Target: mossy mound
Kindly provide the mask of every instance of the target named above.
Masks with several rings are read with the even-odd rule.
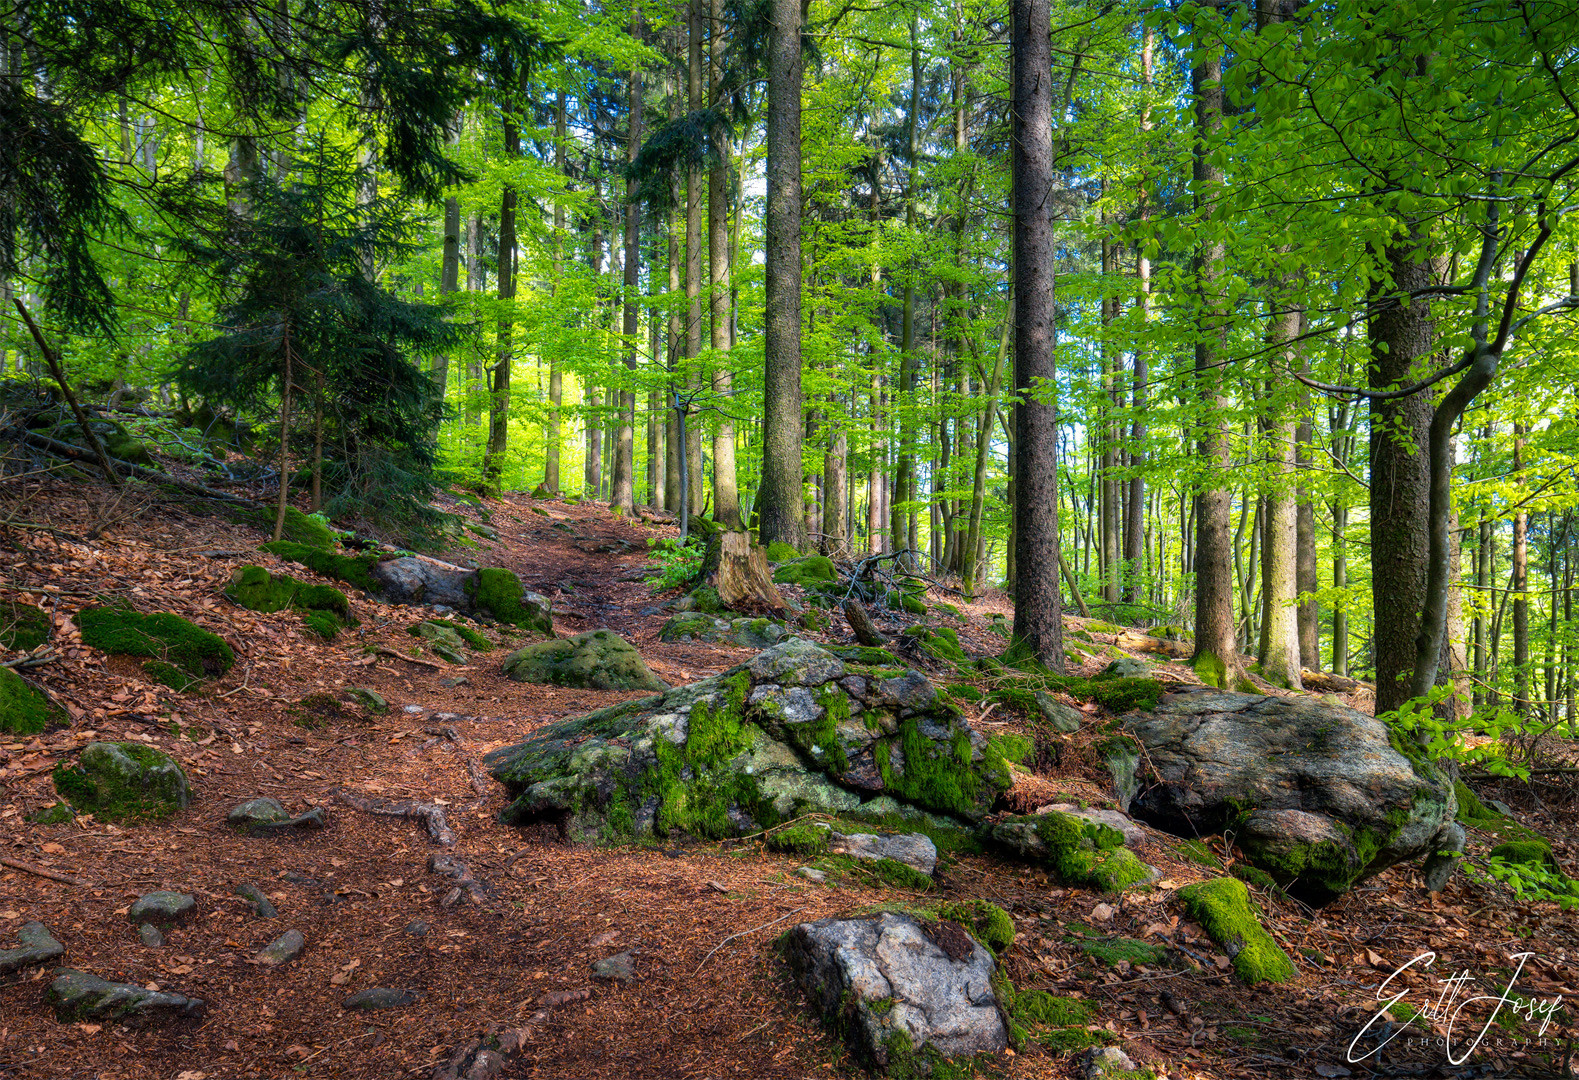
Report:
[[[689,602],[684,608],[677,604],[675,610],[687,610],[714,615],[728,613],[728,609],[724,604],[716,587],[709,585],[700,585],[686,595]]]
[[[764,840],[765,846],[771,851],[808,857],[822,856],[829,851],[831,829],[814,824],[802,823],[769,833]]]
[[[1124,676],[1104,672],[1089,678],[1074,676],[1057,676],[1035,667],[1029,672],[1004,672],[1000,663],[986,657],[986,667],[1003,680],[988,693],[989,699],[1006,703],[1029,717],[1035,717],[1039,711],[1037,692],[1060,691],[1079,701],[1093,702],[1115,714],[1150,710],[1157,706],[1165,690],[1157,679]]]
[[[51,627],[49,616],[41,609],[28,603],[0,602],[0,650],[29,652],[44,644],[48,639]]]
[[[724,643],[759,649],[770,647],[789,635],[783,624],[771,619],[742,617],[730,619],[694,612],[687,612],[670,618],[660,630],[660,640],[666,642],[691,642]]]
[[[1503,823],[1506,819],[1500,814],[1483,804],[1474,791],[1461,780],[1456,780],[1454,786],[1457,804],[1457,820],[1461,823],[1473,826],[1492,826]]]
[[[498,621],[553,637],[552,619],[546,603],[539,603],[540,598],[529,596],[515,573],[504,568],[484,568],[466,585],[466,593],[477,609],[486,612]]]
[[[1250,864],[1241,862],[1234,864],[1230,871],[1232,875],[1252,887],[1271,890],[1277,887],[1275,879],[1269,874]]]
[[[27,815],[26,820],[32,824],[51,825],[69,824],[75,821],[76,816],[71,807],[65,802],[55,802],[49,806],[33,812]]]
[[[15,735],[33,735],[56,726],[64,726],[69,723],[69,717],[50,700],[9,669],[0,667],[0,733]]]
[[[925,616],[928,611],[927,604],[916,593],[901,589],[888,590],[884,598],[884,605],[891,609],[901,611],[914,616]]]
[[[99,821],[130,822],[162,819],[187,806],[190,800],[190,789],[184,774],[171,756],[136,742],[95,742],[85,746],[75,767],[62,762],[53,771],[54,786],[61,797],[79,812],[92,813]]]
[[[183,618],[167,612],[144,614],[123,605],[84,608],[75,618],[85,644],[110,654],[146,658],[145,673],[175,689],[185,691],[204,679],[221,677],[234,663],[234,651],[221,637]]]
[[[901,632],[901,637],[915,649],[939,661],[966,663],[969,659],[958,639],[957,631],[947,627],[934,628],[915,624]]]
[[[793,545],[780,541],[774,541],[767,546],[767,557],[770,562],[777,563],[792,561],[800,558],[800,552]]]
[[[601,629],[570,637],[535,643],[513,653],[503,663],[503,672],[514,681],[604,690],[667,690],[667,685],[650,671],[635,648],[611,630]]]
[[[379,582],[371,575],[371,567],[379,561],[379,556],[372,554],[350,556],[288,540],[266,542],[259,546],[260,550],[299,564],[326,576],[342,581],[368,592],[378,592]]]
[[[338,542],[338,536],[330,526],[320,519],[303,513],[293,507],[287,507],[281,539],[331,552]],[[275,508],[241,512],[241,516],[244,521],[272,534],[276,520]]]
[[[1156,966],[1167,962],[1168,948],[1120,935],[1105,935],[1099,934],[1080,924],[1071,924],[1065,941],[1074,945],[1091,958],[1108,967],[1115,967],[1121,964]]]
[[[1212,939],[1225,949],[1237,974],[1247,983],[1285,982],[1296,976],[1296,969],[1288,956],[1261,924],[1245,884],[1230,877],[1212,879],[1187,886],[1176,893],[1187,915],[1201,925]]]
[[[357,625],[346,595],[332,586],[306,583],[287,575],[274,575],[262,567],[247,565],[236,569],[224,594],[243,607],[265,613],[272,613],[290,608],[300,611],[309,630],[325,640],[332,640],[343,626]]]
[[[1013,943],[1016,933],[1013,919],[1001,907],[978,898],[943,905],[938,912],[938,917],[958,922],[970,930],[973,936],[999,957]]]
[[[784,563],[775,570],[773,577],[774,583],[799,585],[805,587],[812,587],[834,584],[839,580],[838,572],[830,558],[820,555],[812,555]]]
[[[1540,839],[1503,842],[1497,845],[1487,852],[1488,858],[1499,859],[1507,863],[1548,869],[1560,873],[1562,872],[1549,844]]]
[[[1087,1002],[1075,998],[1056,996],[1042,990],[1032,990],[1016,994],[1014,1004],[1014,1016],[1018,1022],[1053,1027],[1069,1027],[1087,1024],[1095,1015],[1095,1008]]]
[[[1046,866],[1060,882],[1106,892],[1117,892],[1156,880],[1158,872],[1143,863],[1125,846],[1123,833],[1109,826],[1057,811],[1030,817],[1007,818],[992,826],[990,838],[996,846],[1017,856]]]
[[[486,635],[462,623],[442,618],[431,618],[410,627],[408,631],[412,636],[421,637],[426,636],[421,628],[426,625],[443,628],[453,632],[465,645],[482,652],[491,651],[495,646],[493,640]]]

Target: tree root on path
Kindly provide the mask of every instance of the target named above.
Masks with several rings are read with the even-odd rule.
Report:
[[[341,802],[360,811],[374,814],[422,820],[432,841],[447,847],[456,844],[457,836],[446,820],[443,808],[435,804],[418,803],[411,800],[391,800],[379,798],[365,798],[353,795],[342,788],[337,788],[333,793]]]
[[[474,877],[466,863],[448,854],[433,854],[428,861],[428,871],[452,878],[456,883],[441,900],[441,907],[448,908],[459,902],[463,895],[469,895],[474,903],[480,905],[488,898],[488,887]]]
[[[592,992],[587,989],[547,993],[539,1002],[539,1007],[521,1027],[498,1031],[494,1025],[480,1037],[458,1045],[447,1060],[436,1067],[431,1080],[495,1080],[507,1066],[514,1062],[534,1035],[534,1029],[546,1024],[553,1010],[589,998]]]
[[[467,751],[466,747],[453,728],[443,724],[429,725],[424,729],[427,733],[448,740],[462,760],[474,792],[480,796],[487,796],[490,791],[487,775],[483,772],[477,759]]]

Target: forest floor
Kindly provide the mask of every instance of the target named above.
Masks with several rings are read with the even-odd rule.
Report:
[[[0,855],[81,880],[75,885],[0,866],[0,949],[26,919],[41,919],[67,947],[65,963],[104,976],[205,998],[205,1018],[150,1027],[58,1023],[44,1002],[47,969],[0,986],[0,1076],[95,1078],[426,1077],[457,1043],[549,1010],[506,1075],[525,1077],[801,1077],[858,1072],[788,980],[771,943],[788,925],[915,895],[809,882],[793,874],[798,861],[748,842],[592,849],[499,823],[503,789],[473,790],[467,764],[551,721],[636,696],[512,683],[498,669],[509,643],[459,669],[367,653],[367,645],[410,654],[408,628],[426,612],[353,598],[361,626],[326,644],[308,633],[295,613],[264,615],[237,608],[220,594],[237,565],[278,561],[255,551],[262,533],[147,494],[120,496],[89,484],[43,479],[1,506],[0,599],[38,603],[53,615],[56,661],[29,672],[71,707],[70,727],[0,745]],[[1158,834],[1137,851],[1165,875],[1158,887],[1113,898],[1055,885],[1042,871],[983,855],[944,859],[929,899],[982,897],[1009,910],[1020,932],[1004,961],[1018,986],[1085,998],[1129,1055],[1169,1077],[1542,1075],[1555,1040],[1539,1045],[1529,1024],[1487,1035],[1468,1070],[1450,1067],[1441,1048],[1394,1045],[1358,1064],[1344,1061],[1350,1041],[1377,1009],[1377,987],[1398,965],[1430,949],[1441,953],[1435,969],[1407,978],[1423,1008],[1448,972],[1467,971],[1494,994],[1520,951],[1531,952],[1519,984],[1551,998],[1579,985],[1579,938],[1573,917],[1458,874],[1442,894],[1424,893],[1415,866],[1391,869],[1318,913],[1258,890],[1269,928],[1299,964],[1299,978],[1281,986],[1247,988],[1228,971],[1228,958],[1171,903],[1175,889],[1212,873]],[[674,685],[713,675],[753,655],[749,649],[658,641],[665,599],[641,579],[649,537],[674,532],[617,519],[605,507],[514,497],[489,503],[499,540],[451,556],[511,568],[552,600],[559,634],[609,627],[634,643],[657,675]],[[24,816],[54,801],[49,769],[95,738],[140,740],[175,756],[193,781],[193,805],[157,825],[30,825]],[[227,637],[239,654],[234,670],[198,693],[178,694],[147,682],[137,666],[82,647],[70,616],[107,595],[185,616]],[[453,850],[492,891],[485,902],[440,906],[449,882],[426,869],[433,847],[417,822],[359,813],[333,798],[340,786],[364,795],[443,802],[459,839]],[[1110,805],[1101,775],[1075,735],[1055,774],[1022,776],[1011,798],[1023,810],[1060,800]],[[265,795],[293,810],[327,807],[327,828],[269,839],[243,838],[224,822],[232,805]],[[1494,790],[1571,861],[1575,828],[1566,788]],[[149,949],[125,917],[129,903],[154,888],[195,894],[199,914]],[[1174,964],[1108,966],[1081,949],[1075,925],[1170,946]],[[1010,1077],[1074,1077],[1073,1060],[1031,1044],[987,1067]],[[357,685],[388,698],[388,713],[324,715],[302,701]],[[347,993],[376,985],[414,990],[415,1005],[366,1015],[341,1008]],[[966,607],[961,639],[974,653],[1002,650],[985,617],[1009,609],[1001,599]],[[279,970],[256,965],[254,952],[288,927],[306,935],[306,954]],[[630,949],[637,960],[633,983],[594,983],[590,963]],[[251,881],[272,898],[280,917],[258,920],[232,889]],[[1013,729],[1015,716],[977,711],[972,722]],[[1161,678],[1193,682],[1188,668],[1164,665]],[[1489,838],[1472,833],[1472,856]]]

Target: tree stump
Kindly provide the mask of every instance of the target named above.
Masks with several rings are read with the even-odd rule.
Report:
[[[750,532],[722,532],[717,539],[717,565],[712,568],[711,581],[725,607],[734,610],[760,610],[783,611],[787,605],[772,580],[764,548],[752,544]]]

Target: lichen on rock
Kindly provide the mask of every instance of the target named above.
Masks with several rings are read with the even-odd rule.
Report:
[[[604,628],[567,638],[556,638],[526,646],[507,657],[503,664],[503,672],[515,681],[606,690],[665,690],[668,686],[650,671],[637,650],[612,630]]]

